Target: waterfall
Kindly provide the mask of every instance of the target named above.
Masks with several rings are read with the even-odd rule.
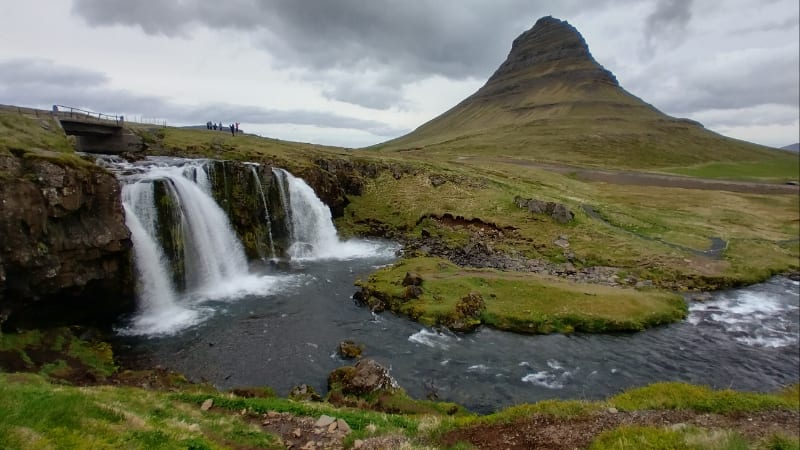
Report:
[[[288,172],[282,169],[273,168],[272,171],[276,181],[282,206],[285,214],[286,226],[289,236],[289,242],[292,243],[295,241],[293,233],[292,216],[292,209],[289,203],[286,189]]]
[[[201,161],[160,161],[139,166],[126,163],[104,162],[109,168],[115,169],[122,182],[122,197],[127,226],[131,231],[137,277],[137,293],[139,310],[130,327],[118,331],[124,334],[171,334],[197,323],[212,309],[202,304],[210,300],[229,300],[252,294],[263,295],[271,291],[278,277],[250,274],[243,246],[237,237],[225,213],[210,195],[211,188],[207,165]],[[174,268],[179,266],[178,261],[171,261],[164,251],[165,240],[170,226],[179,227],[180,241],[172,244],[179,252],[173,257],[180,258],[184,272],[175,272],[185,284],[184,292],[178,292],[171,278]],[[160,223],[159,208],[168,208],[174,224]],[[156,184],[163,187],[156,196]]]
[[[332,219],[330,209],[317,196],[312,188],[303,180],[282,169],[272,169],[278,175],[279,187],[286,185],[288,189],[288,208],[284,199],[287,193],[281,192],[282,201],[287,211],[287,220],[289,224],[291,244],[288,250],[289,256],[294,259],[348,259],[373,256],[380,251],[381,246],[372,242],[360,240],[340,241]]]
[[[276,256],[272,232],[272,225],[266,198],[257,169],[255,165],[249,165],[262,202],[264,210],[264,215],[267,226],[270,250],[271,254],[270,255],[273,260]]]

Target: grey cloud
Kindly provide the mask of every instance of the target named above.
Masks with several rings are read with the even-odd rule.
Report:
[[[683,41],[685,34],[685,30],[691,18],[691,12],[692,0],[662,0],[657,3],[656,9],[646,18],[645,39],[645,51],[651,56],[657,44],[666,42],[674,45]]]
[[[403,86],[413,81],[436,75],[454,79],[487,78],[503,60],[513,39],[543,15],[553,14],[568,19],[572,13],[586,13],[603,6],[604,1],[586,2],[571,0],[552,5],[526,0],[464,0],[458,1],[420,0],[412,2],[363,0],[275,0],[271,1],[239,0],[217,4],[196,0],[145,0],[134,2],[127,0],[74,0],[73,13],[83,18],[91,25],[119,25],[138,26],[147,33],[174,36],[185,35],[194,26],[245,31],[254,42],[275,57],[276,65],[288,68],[300,68],[316,74],[321,81],[332,71],[349,71],[356,86],[334,86],[325,93],[332,98],[374,108],[384,108],[399,100]],[[362,88],[361,78],[371,67],[398,74],[380,86],[388,91],[379,95],[374,88]]]
[[[143,95],[111,88],[107,84],[107,77],[101,73],[38,59],[14,59],[0,62],[0,98],[11,104],[35,106],[47,109],[54,104],[68,105],[106,113],[158,117],[172,122],[201,124],[209,120],[237,121],[258,124],[285,124],[312,125],[317,127],[361,130],[379,136],[396,136],[407,131],[378,121],[360,119],[322,111],[298,110],[277,110],[248,105],[216,104],[193,106],[178,105],[165,98]]]
[[[66,87],[82,87],[108,83],[108,77],[101,73],[76,67],[61,66],[57,70],[53,70],[52,63],[47,60],[32,58],[30,59],[13,59],[0,61],[0,85],[5,86],[14,85],[24,89],[34,89],[41,85],[56,85]]]

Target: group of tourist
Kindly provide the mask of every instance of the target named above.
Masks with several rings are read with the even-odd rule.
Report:
[[[226,127],[221,123],[223,122],[216,123],[209,121],[206,124],[208,130],[216,130],[225,131],[227,127],[230,131],[232,135],[239,133],[239,122],[232,123]]]

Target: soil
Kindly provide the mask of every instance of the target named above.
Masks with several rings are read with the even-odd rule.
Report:
[[[779,431],[790,436],[797,436],[800,429],[800,413],[789,411],[768,411],[734,415],[707,414],[681,410],[658,410],[623,412],[612,412],[607,410],[587,417],[563,419],[540,415],[529,416],[510,423],[485,424],[452,431],[444,435],[440,441],[441,446],[452,446],[459,442],[468,442],[478,449],[544,449],[561,450],[585,448],[601,433],[624,425],[635,426],[673,427],[677,429],[689,425],[712,430],[735,430],[749,441],[757,441]]]

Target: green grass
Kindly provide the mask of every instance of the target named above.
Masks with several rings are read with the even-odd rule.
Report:
[[[765,394],[741,392],[730,390],[716,390],[706,387],[674,382],[654,383],[646,387],[631,389],[608,400],[610,404],[622,410],[659,409],[682,409],[700,412],[727,414],[750,412],[774,409],[791,410],[795,411],[800,409],[800,398],[797,394],[798,388],[797,384],[778,394]]]
[[[676,295],[652,290],[645,291],[575,283],[530,274],[501,272],[492,270],[464,269],[438,258],[419,257],[403,260],[392,267],[381,269],[361,284],[375,299],[384,298],[390,309],[407,315],[425,324],[451,326],[459,320],[474,320],[467,317],[460,317],[456,306],[462,298],[471,292],[479,292],[484,299],[485,309],[471,324],[481,323],[496,328],[524,333],[634,331],[683,319],[686,313],[686,306],[682,298]],[[423,293],[419,299],[404,300],[403,278],[407,272],[416,272],[423,277]]]
[[[679,449],[694,450],[746,450],[750,448],[745,440],[738,434],[732,431],[699,429],[694,427],[684,427],[676,429],[639,426],[622,426],[613,430],[604,432],[595,440],[589,448],[591,450],[637,450],[641,449],[664,450],[675,450]]]
[[[800,173],[800,157],[794,154],[788,157],[764,160],[726,163],[713,162],[696,166],[668,169],[662,171],[695,177],[705,178],[750,181],[761,181],[776,182],[797,181]]]
[[[51,385],[36,375],[8,375],[0,373],[0,448],[31,449],[48,448],[103,449],[129,448],[134,449],[171,449],[176,448],[213,449],[237,447],[282,448],[277,438],[231,414],[206,413],[171,400],[167,394],[133,388],[107,386],[87,388]]]

